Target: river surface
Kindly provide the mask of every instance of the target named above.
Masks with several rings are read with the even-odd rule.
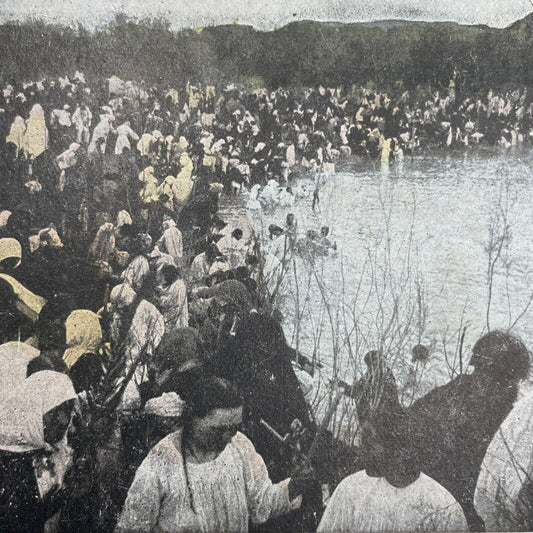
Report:
[[[368,349],[384,349],[399,374],[410,361],[410,348],[423,342],[442,363],[450,377],[467,368],[473,344],[488,329],[509,329],[521,337],[533,349],[533,306],[527,307],[533,291],[533,187],[533,150],[523,150],[515,153],[484,152],[449,155],[438,154],[408,158],[400,164],[387,169],[365,162],[348,166],[332,175],[320,178],[320,206],[313,212],[311,205],[315,177],[302,177],[292,183],[297,197],[294,207],[273,206],[250,212],[256,233],[260,236],[264,254],[272,247],[267,228],[272,223],[284,227],[287,212],[295,213],[301,248],[306,249],[305,232],[327,225],[331,231],[329,238],[337,243],[337,250],[324,257],[312,253],[296,254],[287,263],[276,302],[284,315],[283,326],[288,340],[299,351],[322,364],[328,374],[349,383],[365,370],[360,361]]]

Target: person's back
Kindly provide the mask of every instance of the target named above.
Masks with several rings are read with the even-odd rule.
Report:
[[[411,531],[467,531],[467,524],[460,506],[449,492],[433,479],[422,473],[415,482],[404,488],[393,487],[384,477],[371,477],[363,470],[344,479],[336,489],[323,516],[318,532],[329,533]]]
[[[446,489],[421,471],[413,441],[416,436],[413,432],[412,422],[407,412],[399,411],[395,413],[377,413],[361,427],[360,458],[366,470],[352,475],[341,482],[332,496],[318,528],[319,532],[334,532],[428,531],[467,531],[467,523],[460,506]]]
[[[416,443],[422,470],[440,483],[454,495],[463,507],[471,528],[477,530],[483,527],[473,505],[474,490],[484,455],[496,431],[510,411],[517,396],[519,379],[526,374],[529,363],[527,350],[519,340],[501,332],[492,332],[479,340],[474,347],[471,363],[475,368],[473,375],[461,375],[449,383],[432,391],[412,405],[409,411],[413,421]]]

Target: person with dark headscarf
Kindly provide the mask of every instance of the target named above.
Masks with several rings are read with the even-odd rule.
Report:
[[[473,506],[474,491],[484,455],[495,433],[512,408],[517,397],[519,381],[528,375],[530,364],[529,352],[520,339],[505,332],[493,331],[480,338],[473,347],[470,365],[475,368],[471,375],[460,375],[449,383],[432,391],[414,403],[410,409],[415,431],[415,439],[422,470],[440,483],[452,493],[463,507],[471,530],[483,530],[484,526]]]

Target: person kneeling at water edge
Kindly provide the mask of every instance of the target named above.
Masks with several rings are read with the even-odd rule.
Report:
[[[121,533],[198,531],[207,532],[247,532],[249,521],[258,524],[297,508],[301,505],[301,492],[310,480],[310,473],[300,475],[272,485],[262,457],[256,452],[254,446],[238,429],[242,421],[243,400],[235,386],[222,378],[209,377],[192,386],[185,399],[187,406],[183,428],[167,436],[152,449],[137,471],[116,530]]]

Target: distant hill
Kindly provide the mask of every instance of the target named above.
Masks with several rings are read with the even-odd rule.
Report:
[[[359,26],[368,27],[376,27],[386,31],[392,28],[402,27],[415,25],[424,26],[430,26],[436,28],[443,28],[447,29],[451,28],[456,29],[463,27],[464,28],[472,27],[477,28],[488,29],[488,25],[465,25],[451,21],[424,21],[395,19],[386,19],[384,20],[369,21],[348,23],[334,22],[324,22],[325,25],[338,26],[348,26],[355,27]]]
[[[530,27],[530,29],[533,25],[533,12],[523,18],[511,24],[508,28],[508,29],[513,30],[517,30],[523,27]]]
[[[518,84],[533,85],[533,14],[502,30],[480,25],[463,25],[452,22],[432,22],[389,20],[345,24],[333,22],[298,21],[272,31],[259,31],[250,26],[228,25],[173,32],[165,22],[135,23],[122,16],[104,30],[92,33],[82,28],[74,29],[48,25],[41,22],[13,23],[0,25],[0,80],[30,80],[50,75],[56,76],[81,70],[91,79],[101,79],[116,75],[123,78],[144,80],[148,83],[181,86],[187,81],[216,83],[232,81],[256,86],[363,85],[391,90],[402,90],[419,86],[446,87],[453,78],[459,90],[482,90]]]

